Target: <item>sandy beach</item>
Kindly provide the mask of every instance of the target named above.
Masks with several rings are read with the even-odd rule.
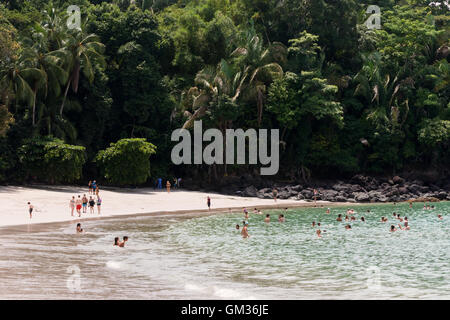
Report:
[[[131,189],[120,188],[101,189],[100,195],[102,199],[101,215],[97,214],[97,207],[94,214],[84,213],[80,218],[71,216],[69,205],[71,197],[85,194],[89,197],[87,188],[71,186],[0,186],[0,227],[30,224],[61,222],[75,220],[83,220],[134,215],[178,213],[204,213],[242,210],[242,207],[253,208],[265,208],[314,206],[313,202],[309,202],[297,200],[278,200],[251,198],[200,192],[179,190],[172,191],[169,195],[166,191],[159,191],[151,188]],[[27,202],[31,202],[35,208],[32,219],[29,218]],[[212,209],[208,211],[206,204],[207,195],[211,197]],[[323,201],[317,201],[318,205],[328,203]]]

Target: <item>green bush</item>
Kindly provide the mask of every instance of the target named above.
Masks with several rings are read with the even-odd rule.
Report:
[[[133,185],[145,183],[150,176],[150,162],[149,157],[156,152],[156,147],[142,138],[134,138],[132,139],[122,139],[115,143],[111,143],[110,147],[105,150],[102,150],[97,154],[96,161],[99,166],[103,171],[105,177],[109,182],[120,185],[132,184]]]
[[[51,137],[40,137],[27,140],[18,150],[19,161],[23,166],[27,174],[38,180],[53,183],[63,183],[73,182],[81,178],[82,168],[86,160],[85,147],[66,144],[61,140]]]

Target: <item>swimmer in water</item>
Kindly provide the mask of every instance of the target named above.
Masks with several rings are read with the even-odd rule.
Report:
[[[280,222],[285,222],[285,218],[283,214],[280,214],[278,220]]]
[[[244,208],[244,215],[245,219],[249,220],[247,219],[249,219],[249,215],[248,211]]]
[[[353,215],[351,218],[351,221],[355,221],[356,219]]]
[[[349,219],[348,214],[347,216],[346,214],[345,221],[347,221],[348,223]]]
[[[366,209],[368,210],[365,212],[370,213],[371,212],[370,209]]]
[[[244,239],[247,238],[249,238],[248,229],[248,223],[247,223],[245,224],[244,224],[242,229],[241,234]]]
[[[78,233],[82,233],[84,231],[81,227],[81,223],[77,223],[76,228],[76,232]]]
[[[128,240],[128,238],[129,237],[125,236],[123,237],[123,241],[119,243],[119,247],[125,247],[125,242],[129,241]]]
[[[330,208],[327,208],[326,213],[326,214],[330,214]]]
[[[391,225],[390,230],[390,232],[394,232],[397,231],[397,230],[394,225]]]
[[[259,215],[263,215],[262,211],[260,210],[258,210],[257,213]]]
[[[264,222],[269,223],[270,221],[270,214],[266,214],[266,216],[264,220]]]
[[[314,220],[312,223],[312,227],[315,227],[316,223]]]
[[[362,223],[363,222],[365,222],[365,219],[363,215],[361,218]]]
[[[114,246],[119,246],[119,237],[115,237],[114,240]]]
[[[321,231],[319,228],[317,231],[316,229],[316,233],[319,239],[320,237],[321,239]]]
[[[403,222],[403,218],[400,217],[400,213],[399,215],[398,213],[397,218],[400,222]]]
[[[438,216],[438,219],[443,220],[443,219],[442,215],[438,214],[437,218]]]
[[[238,224],[236,224],[236,228],[235,226],[236,230],[240,230],[240,225]]]
[[[346,230],[350,230],[351,229],[351,225],[347,224],[345,227]]]
[[[342,221],[342,215],[340,214],[338,214],[338,216],[336,220],[337,221]]]

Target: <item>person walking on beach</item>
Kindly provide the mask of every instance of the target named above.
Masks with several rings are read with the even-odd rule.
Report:
[[[158,178],[157,181],[157,187],[158,189],[162,189],[162,178]]]
[[[82,199],[82,203],[83,213],[87,213],[87,210],[88,200],[85,194],[84,195]]]
[[[79,216],[80,218],[81,216],[82,201],[80,195],[78,195],[78,197],[76,201],[76,210]]]
[[[69,207],[71,210],[71,216],[74,216],[75,202],[76,202],[75,200],[75,196],[73,196],[69,203]]]
[[[92,186],[93,194],[95,194],[97,188],[97,184],[95,179],[92,183]]]
[[[101,212],[101,208],[102,200],[98,195],[97,197],[97,204],[98,214],[99,216]]]
[[[208,195],[207,200],[208,211],[209,210],[211,209],[211,199]]]
[[[181,183],[182,179],[180,178],[176,179],[178,180],[178,188],[181,188]]]
[[[30,202],[27,203],[29,208],[29,213],[30,219],[32,218],[32,214],[34,207]]]
[[[273,197],[275,202],[277,202],[278,191],[275,187],[272,191]]]
[[[92,196],[90,196],[89,203],[90,210],[90,214],[94,214],[94,211],[95,201]]]
[[[178,188],[177,181],[177,180],[175,177],[173,180],[174,183],[173,188],[176,189]]]
[[[88,183],[88,194],[93,194],[92,189],[92,183],[91,179]]]
[[[167,192],[170,193],[170,191],[171,185],[169,181],[167,179],[166,186]]]
[[[317,207],[317,203],[316,203],[318,191],[315,189],[313,190],[314,196],[314,207]]]

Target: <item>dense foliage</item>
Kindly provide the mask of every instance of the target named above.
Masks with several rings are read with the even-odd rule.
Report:
[[[76,181],[81,178],[82,169],[86,159],[84,147],[65,144],[63,141],[52,137],[37,137],[25,140],[23,145],[16,151],[21,165],[21,171],[17,174],[23,174],[28,177],[51,183],[68,183]]]
[[[74,171],[73,175],[60,174],[48,177],[46,168],[30,168],[25,158],[48,161],[50,156],[34,152],[38,145],[29,143],[54,137],[68,144],[86,147],[87,160],[83,167],[84,179],[98,178],[101,168],[109,182],[119,184],[138,184],[147,182],[150,170],[148,157],[156,150],[145,142],[150,140],[159,150],[152,158],[152,176],[186,175],[202,178],[207,174],[216,177],[256,171],[254,166],[214,166],[206,171],[204,166],[177,167],[170,164],[171,132],[178,127],[191,128],[194,120],[203,120],[204,129],[211,127],[224,131],[231,128],[278,128],[282,142],[279,178],[338,177],[360,173],[379,174],[433,167],[447,173],[450,161],[450,66],[449,62],[450,10],[448,3],[422,0],[375,0],[365,3],[355,0],[82,0],[31,0],[27,1],[7,0],[0,3],[0,180],[19,181],[33,177],[37,180],[63,182],[79,179],[80,157],[61,171]],[[365,11],[369,5],[381,6],[381,29],[367,29],[365,22],[369,16]],[[76,4],[82,9],[82,28],[67,28],[67,6]],[[112,164],[115,149],[127,155]],[[51,157],[61,159],[68,157],[56,149]],[[120,142],[107,148],[113,140]],[[64,146],[65,152],[75,147]]]
[[[152,144],[141,138],[135,138],[131,139],[122,139],[115,143],[111,143],[111,146],[105,150],[101,150],[97,155],[96,160],[104,172],[104,175],[107,180],[115,184],[124,185],[130,184],[132,185],[141,184],[147,181],[147,180],[150,175],[150,162],[149,157],[156,152],[156,147]]]

